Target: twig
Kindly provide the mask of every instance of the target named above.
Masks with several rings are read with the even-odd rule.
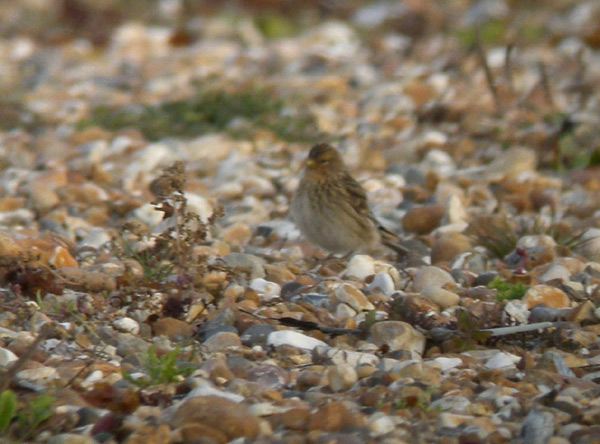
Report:
[[[582,46],[577,53],[577,70],[575,74],[575,79],[574,83],[579,86],[583,84],[587,67],[584,60],[584,50]],[[579,109],[583,109],[587,100],[592,96],[585,94],[585,88],[579,87],[579,98],[578,102],[579,106]]]
[[[2,380],[0,383],[0,392],[4,391],[9,386],[11,381],[14,377],[25,365],[29,361],[41,342],[47,337],[52,330],[52,327],[48,326],[43,326],[38,335],[34,340],[22,354],[16,362],[9,369],[2,372]]]
[[[555,103],[551,89],[545,65],[542,61],[538,61],[538,68],[540,73],[540,77],[541,83],[544,93],[546,100],[550,106],[554,109],[555,107]]]
[[[561,326],[567,324],[563,322],[540,322],[531,324],[496,328],[481,330],[485,332],[490,332],[492,336],[503,336],[513,334],[526,332],[533,331]]]
[[[277,322],[282,325],[297,327],[306,330],[317,330],[326,334],[335,335],[351,334],[361,336],[365,336],[365,331],[358,329],[341,328],[322,325],[311,321],[304,321],[289,317],[277,318],[273,318],[260,315],[251,312],[240,308],[237,309],[242,312],[243,312],[259,319]]]
[[[489,66],[480,38],[480,31],[478,27],[476,33],[475,48],[476,52],[479,58],[484,70],[488,87],[493,97],[497,113],[501,115],[502,109],[497,89],[495,85],[493,75]]]
[[[513,52],[514,46],[511,42],[511,44],[507,45],[505,52],[504,75],[506,81],[512,94],[516,93],[515,92],[514,81],[512,74],[512,60],[511,56]]]

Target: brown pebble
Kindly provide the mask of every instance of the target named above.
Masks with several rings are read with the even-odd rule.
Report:
[[[346,407],[344,403],[337,401],[333,401],[324,405],[311,415],[308,422],[308,430],[311,431],[318,430],[335,431],[339,431],[349,427],[360,426],[364,424],[364,419],[362,415],[351,411]]]
[[[431,251],[431,260],[432,264],[437,264],[445,262],[449,262],[457,256],[457,255],[465,252],[471,250],[472,244],[471,239],[461,233],[449,233],[442,236],[434,242]]]
[[[422,235],[427,234],[439,226],[440,221],[444,213],[444,206],[433,204],[435,205],[427,205],[413,208],[406,213],[402,221],[402,226],[405,231],[413,232]]]
[[[215,430],[219,432],[218,436],[225,435],[226,440],[221,442],[227,442],[234,438],[240,437],[244,437],[252,439],[256,438],[259,432],[259,422],[257,417],[250,413],[247,406],[219,396],[199,396],[189,399],[179,406],[172,420],[172,425],[177,428],[192,425],[199,425],[206,428],[207,431]]]
[[[166,317],[158,320],[151,324],[154,335],[159,336],[165,336],[172,340],[186,338],[190,338],[193,333],[192,327],[186,322],[170,317]]]

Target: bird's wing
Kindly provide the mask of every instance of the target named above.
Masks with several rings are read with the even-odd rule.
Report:
[[[342,179],[344,186],[344,191],[348,198],[348,201],[353,209],[360,215],[371,216],[371,211],[369,207],[365,190],[349,173],[345,173]]]

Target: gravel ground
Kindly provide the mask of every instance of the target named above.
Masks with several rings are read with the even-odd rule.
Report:
[[[584,444],[600,442],[600,5],[594,0],[501,1],[307,2],[242,1],[235,3],[170,1],[4,0],[0,7],[0,374],[0,442],[191,444],[471,443]],[[354,177],[365,187],[373,212],[386,228],[398,234],[411,253],[401,258],[386,250],[375,256],[332,257],[303,238],[286,214],[309,148],[320,141],[337,147]]]

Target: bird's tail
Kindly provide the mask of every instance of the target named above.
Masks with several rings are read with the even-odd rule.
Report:
[[[381,240],[382,244],[396,252],[400,256],[405,256],[409,254],[409,250],[400,244],[401,240],[398,236],[393,233],[382,226],[379,226],[378,229],[381,236]]]

